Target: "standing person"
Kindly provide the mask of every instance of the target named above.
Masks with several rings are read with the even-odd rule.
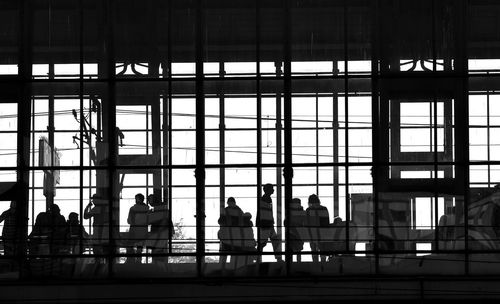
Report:
[[[142,252],[145,240],[147,236],[148,229],[147,214],[149,210],[148,206],[144,202],[144,195],[140,193],[135,195],[135,204],[130,208],[128,216],[127,222],[130,226],[129,233],[129,237],[131,248],[127,251],[132,254],[135,246],[137,248],[135,252],[138,256],[135,257],[135,262],[140,263],[141,259],[140,255]]]
[[[329,227],[329,213],[327,208],[321,205],[321,203],[317,195],[313,194],[308,197],[308,208],[306,209],[307,225],[311,230],[316,230],[317,233],[312,233],[316,237],[311,240],[310,244],[312,252],[316,252],[321,251],[322,247],[322,241],[326,241],[321,239],[321,231],[320,227]],[[312,258],[313,262],[318,262],[318,255],[313,253]],[[326,255],[321,255],[321,260],[326,262]]]
[[[220,256],[219,263],[223,266],[225,265],[227,258],[227,252],[231,251],[235,251],[235,242],[239,240],[234,237],[238,235],[239,230],[243,225],[243,212],[240,207],[236,205],[236,201],[233,197],[229,197],[227,201],[227,206],[222,211],[218,222],[220,226],[218,237],[220,240],[220,250],[221,254]]]
[[[0,223],[4,221],[4,226],[2,232],[2,238],[4,249],[4,256],[14,256],[16,253],[16,202],[11,200],[10,208],[3,212],[0,216]]]
[[[163,254],[167,252],[169,239],[173,238],[174,229],[173,224],[170,218],[167,204],[156,200],[154,194],[152,194],[147,197],[147,202],[151,207],[149,218],[149,223],[151,224],[150,235],[151,247],[153,255],[158,254]],[[155,263],[167,261],[166,257],[160,256],[153,256],[152,259],[153,263]]]
[[[229,197],[226,203],[227,205],[224,209],[218,221],[219,225],[224,226],[242,226],[243,217],[243,213],[242,209],[238,206],[236,204],[234,197]]]
[[[101,199],[100,195],[94,194],[85,209],[83,217],[85,219],[89,219],[93,218],[92,229],[92,233],[93,253],[97,255],[104,255],[108,253],[109,231],[109,222],[108,207],[105,201]],[[96,260],[101,261],[100,257]],[[102,260],[105,261],[104,257]]]
[[[276,260],[279,262],[283,261],[280,253],[280,240],[275,230],[274,226],[274,222],[272,204],[272,200],[271,195],[275,192],[272,184],[267,183],[263,187],[264,194],[260,200],[259,205],[256,222],[257,227],[260,228],[258,251],[260,253],[262,253],[263,249],[266,245],[270,238],[275,254]]]

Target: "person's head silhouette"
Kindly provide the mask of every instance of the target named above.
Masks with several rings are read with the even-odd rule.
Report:
[[[308,201],[308,205],[311,206],[315,206],[320,205],[320,201],[317,195],[313,194],[309,196]]]
[[[156,206],[157,204],[157,200],[156,202],[155,195],[153,194],[149,194],[151,195],[148,195],[147,199],[147,203],[152,206]]]
[[[251,221],[252,215],[249,213],[247,212],[243,214],[243,221],[245,226],[252,226],[252,222]]]
[[[274,193],[274,189],[272,184],[268,183],[263,186],[263,188],[264,194],[268,195],[272,195]]]
[[[71,212],[68,217],[68,221],[71,223],[76,223],[76,225],[79,221],[78,214],[74,212]]]
[[[143,203],[144,201],[144,195],[140,193],[139,193],[135,195],[135,199],[136,203]]]
[[[227,205],[230,207],[235,207],[236,205],[236,203],[234,197],[229,197],[227,201]]]
[[[49,209],[49,212],[54,215],[56,215],[60,214],[60,209],[58,205],[56,204],[52,204]]]
[[[291,209],[300,209],[301,207],[301,200],[298,198],[293,198],[290,203],[290,205],[289,205]]]

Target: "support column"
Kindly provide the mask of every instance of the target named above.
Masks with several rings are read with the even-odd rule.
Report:
[[[196,184],[196,253],[197,273],[199,277],[203,276],[203,270],[205,247],[205,115],[204,92],[204,73],[203,66],[204,44],[204,19],[203,0],[197,0],[196,5],[196,25],[195,29],[196,45],[196,135],[196,168],[195,170]]]
[[[292,181],[293,177],[292,158],[292,92],[291,61],[291,16],[290,1],[285,1],[285,9],[284,54],[284,145],[285,149],[283,174],[285,186],[285,217],[287,224],[285,228],[285,254],[287,275],[291,273],[291,265],[293,257],[289,239],[290,241],[290,230],[288,225],[290,222],[290,212],[289,203],[291,202],[293,195]]]
[[[19,55],[19,77],[22,82],[19,93],[18,110],[18,122],[17,145],[18,152],[17,163],[17,188],[18,192],[17,196],[16,207],[17,241],[17,256],[18,266],[20,270],[20,278],[24,278],[29,276],[29,272],[26,273],[21,270],[28,268],[24,266],[27,253],[28,219],[29,189],[30,130],[31,81],[32,69],[32,19],[31,1],[25,0],[19,2],[20,22],[20,27],[19,42],[20,46]]]

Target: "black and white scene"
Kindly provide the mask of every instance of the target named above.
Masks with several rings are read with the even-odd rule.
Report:
[[[35,303],[248,303],[253,302],[360,303],[440,300],[439,303],[500,298],[500,63],[500,0],[0,0],[0,302]]]

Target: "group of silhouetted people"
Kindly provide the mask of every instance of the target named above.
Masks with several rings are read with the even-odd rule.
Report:
[[[221,228],[218,233],[218,237],[220,240],[220,249],[221,255],[219,261],[223,266],[226,262],[227,258],[226,252],[251,252],[255,251],[256,244],[253,229],[252,230],[253,224],[251,220],[251,214],[243,212],[240,207],[236,205],[236,201],[233,197],[229,197],[227,201],[227,206],[222,210],[218,222]],[[239,259],[238,255],[235,259]],[[249,256],[244,259],[247,260]]]
[[[105,257],[109,252],[109,228],[110,216],[108,202],[94,193],[83,214],[83,219],[93,219],[92,228],[92,243],[84,227],[80,222],[78,213],[70,212],[67,222],[61,213],[58,205],[52,203],[46,212],[39,213],[28,239],[30,253],[39,255],[78,254],[91,247],[98,260]],[[265,246],[270,240],[277,262],[282,261],[281,239],[276,232],[273,211],[272,197],[274,190],[273,184],[264,184],[263,195],[259,200],[256,221],[258,239],[254,236],[252,214],[243,212],[232,196],[227,199],[227,206],[222,210],[218,221],[220,228],[218,235],[220,242],[220,263],[225,264],[229,254],[237,261],[240,256],[245,257],[245,262],[258,260]],[[127,263],[140,263],[144,247],[151,249],[153,261],[164,261],[168,246],[174,232],[174,228],[166,204],[156,200],[153,194],[149,195],[146,202],[143,194],[139,193],[135,195],[135,203],[129,210],[127,222],[130,226],[127,236],[120,239],[121,245],[127,248]],[[308,206],[305,211],[299,198],[293,198],[288,204],[288,215],[284,225],[289,228],[288,241],[289,250],[297,254],[297,261],[301,261],[299,253],[303,250],[305,241],[310,243],[313,261],[318,261],[318,252],[321,256],[321,260],[325,261],[327,255],[321,253],[332,250],[322,238],[320,228],[341,225],[342,221],[338,216],[330,225],[328,209],[322,205],[317,195],[313,194],[308,197]],[[0,222],[5,222],[2,234],[5,255],[15,255],[16,203],[12,202],[10,208],[0,215]]]
[[[172,237],[174,233],[174,228],[168,212],[167,204],[157,201],[152,193],[147,199],[147,204],[144,202],[145,198],[143,194],[139,193],[135,195],[135,204],[129,210],[127,222],[130,226],[128,234],[128,239],[127,254],[134,254],[134,258],[127,258],[127,263],[141,263],[141,256],[144,246],[151,249],[153,262],[160,262],[165,261],[165,257],[162,257],[161,254],[167,252],[168,242]]]
[[[56,204],[52,204],[47,212],[42,212],[37,215],[33,228],[28,237],[29,242],[28,244],[30,254],[37,255],[60,254],[73,254],[80,253],[80,248],[82,248],[82,242],[88,239],[88,235],[80,221],[77,213],[71,212],[68,217],[67,221],[60,213],[60,207]],[[9,256],[17,255],[18,236],[19,230],[16,224],[17,220],[16,211],[16,202],[12,201],[9,209],[3,212],[0,216],[0,223],[4,222],[2,237],[4,251],[4,255]]]
[[[129,210],[127,222],[130,226],[127,236],[121,239],[121,244],[125,247],[128,256],[126,262],[129,263],[141,263],[141,255],[145,247],[151,249],[152,257],[153,262],[161,262],[166,259],[160,255],[167,251],[169,241],[173,235],[174,231],[174,227],[169,215],[167,204],[158,201],[153,194],[149,195],[146,204],[144,195],[140,193],[135,195],[135,203]],[[94,254],[107,254],[109,251],[109,208],[106,201],[102,200],[96,193],[86,207],[84,213],[84,218],[89,219],[93,218],[93,250]]]
[[[80,222],[78,214],[74,212],[69,213],[67,222],[63,215],[61,215],[59,206],[53,203],[46,212],[42,212],[37,215],[33,228],[29,236],[29,250],[30,254],[39,255],[52,254],[50,255],[65,254],[77,254],[81,253],[89,236]]]
[[[227,258],[226,254],[234,254],[234,258],[237,262],[239,257],[247,254],[246,259],[254,260],[259,257],[251,254],[255,252],[261,253],[270,239],[277,262],[282,262],[282,251],[280,239],[276,232],[273,211],[272,196],[274,189],[272,184],[264,184],[263,189],[264,194],[259,201],[256,224],[259,237],[256,242],[252,227],[251,214],[243,212],[232,196],[228,198],[226,207],[222,211],[218,222],[220,226],[218,237],[220,241],[220,248],[221,254],[220,263],[225,264]],[[323,240],[321,228],[339,226],[342,221],[339,217],[335,218],[334,223],[330,225],[328,209],[322,205],[317,195],[313,194],[308,197],[308,208],[304,211],[300,199],[295,198],[288,204],[289,216],[285,223],[289,228],[289,245],[292,252],[297,253],[297,261],[301,260],[299,253],[303,250],[304,243],[309,241],[311,249],[313,261],[318,262],[318,253],[331,251],[331,243]],[[325,262],[327,254],[321,254],[321,260]]]
[[[28,246],[30,255],[43,255],[80,254],[91,247],[97,261],[105,261],[105,257],[109,252],[109,221],[110,223],[108,202],[95,193],[85,208],[83,215],[83,219],[93,219],[91,238],[80,221],[78,213],[70,212],[67,220],[61,215],[59,205],[51,204],[46,212],[41,212],[37,216],[32,230],[28,237]],[[153,262],[166,259],[160,255],[168,249],[168,242],[174,231],[173,224],[169,217],[167,205],[157,201],[154,196],[149,194],[146,205],[143,194],[135,194],[135,204],[130,208],[127,221],[130,226],[129,231],[120,240],[120,245],[127,248],[127,254],[132,255],[127,258],[127,262],[140,262],[140,256],[144,247],[150,248],[153,255]],[[13,200],[9,209],[0,215],[0,223],[4,222],[2,236],[4,251],[4,255],[14,255],[16,246],[16,204]]]

